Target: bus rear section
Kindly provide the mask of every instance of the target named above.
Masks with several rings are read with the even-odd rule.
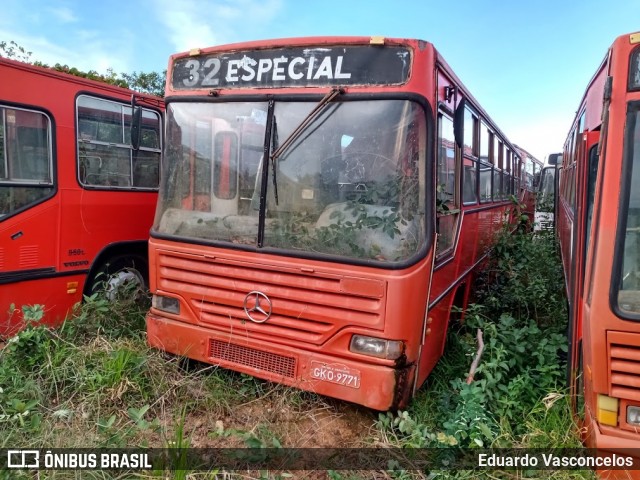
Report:
[[[556,201],[556,165],[551,166],[546,166],[542,168],[535,201],[534,231],[553,231],[554,227],[554,220]]]
[[[522,207],[523,213],[528,216],[531,228],[535,228],[536,197],[543,163],[521,147],[517,147],[522,160],[521,175],[521,190],[519,193],[518,199]]]
[[[171,57],[166,89],[166,153],[157,210],[150,241],[150,285],[154,300],[147,316],[148,342],[153,346],[173,353],[380,410],[404,407],[441,356],[452,304],[464,307],[473,270],[480,264],[507,211],[518,157],[512,147],[429,43],[414,40],[321,37],[273,42],[252,42],[195,51]]]
[[[137,152],[131,148],[129,137],[131,120],[131,91],[6,59],[0,60],[0,175],[0,337],[11,335],[24,326],[23,314],[43,310],[43,322],[50,325],[60,324],[84,294],[90,294],[94,284],[108,273],[120,271],[120,275],[110,282],[147,281],[147,239],[155,208],[160,165],[162,100],[140,95],[140,101],[152,101],[144,106],[141,120],[142,142]]]

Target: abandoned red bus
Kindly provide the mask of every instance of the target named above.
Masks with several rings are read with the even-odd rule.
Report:
[[[516,145],[515,146],[522,161],[522,171],[520,172],[521,186],[518,199],[523,207],[523,211],[529,218],[532,226],[534,225],[535,217],[536,193],[541,172],[543,166],[543,162],[539,160],[523,148]]]
[[[534,231],[544,231],[555,232],[555,227],[554,219],[557,203],[557,178],[556,174],[557,170],[558,160],[562,158],[562,153],[555,153],[548,156],[548,165],[543,167],[540,174],[537,188],[536,189],[535,207],[534,222]]]
[[[23,326],[23,306],[41,305],[44,310],[44,323],[51,325],[59,324],[84,294],[89,294],[100,273],[120,272],[111,282],[130,280],[142,281],[148,270],[147,241],[156,203],[160,168],[162,99],[135,94],[139,104],[146,99],[150,104],[141,110],[140,148],[133,150],[129,142],[133,91],[10,60],[0,58],[0,215],[0,336],[11,335]]]
[[[519,189],[520,161],[516,150],[456,76],[432,44],[424,41],[366,37],[318,37],[244,43],[195,50],[170,57],[166,89],[166,144],[157,212],[150,239],[150,286],[154,301],[147,317],[148,341],[154,348],[381,410],[405,406],[441,356],[452,307],[465,307],[474,270],[483,260],[510,207],[509,197]]]
[[[616,38],[586,89],[566,141],[559,173],[559,199],[557,225],[569,303],[570,361],[569,377],[577,416],[582,423],[586,445],[600,449],[640,448],[640,227],[640,43],[640,32]]]

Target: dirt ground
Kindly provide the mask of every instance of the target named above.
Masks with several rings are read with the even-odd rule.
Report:
[[[233,407],[222,415],[212,415],[200,413],[187,415],[184,425],[184,433],[190,440],[190,445],[195,448],[238,447],[256,446],[250,439],[261,441],[263,447],[308,448],[362,447],[371,445],[376,439],[376,431],[374,424],[377,417],[375,412],[351,404],[336,402],[316,402],[312,405],[293,406],[278,399],[267,399],[263,398]]]

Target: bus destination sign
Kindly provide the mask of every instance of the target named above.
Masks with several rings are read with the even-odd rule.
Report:
[[[322,47],[293,47],[273,49],[218,53],[180,58],[174,62],[171,83],[174,90],[257,87],[262,88],[297,87],[335,85],[374,85],[401,84],[407,81],[410,70],[410,51],[407,47],[387,46],[383,47],[375,46],[324,46]]]

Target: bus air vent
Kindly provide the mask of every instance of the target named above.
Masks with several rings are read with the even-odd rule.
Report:
[[[242,365],[285,377],[291,378],[295,378],[296,364],[296,358],[285,356],[223,341],[211,339],[209,346],[209,357],[238,365]]]
[[[608,338],[609,342],[611,395],[614,397],[640,401],[640,346],[638,341],[640,336],[631,334],[623,334],[625,337],[632,336],[637,338],[625,338],[625,342],[618,342],[618,332],[609,332]]]

